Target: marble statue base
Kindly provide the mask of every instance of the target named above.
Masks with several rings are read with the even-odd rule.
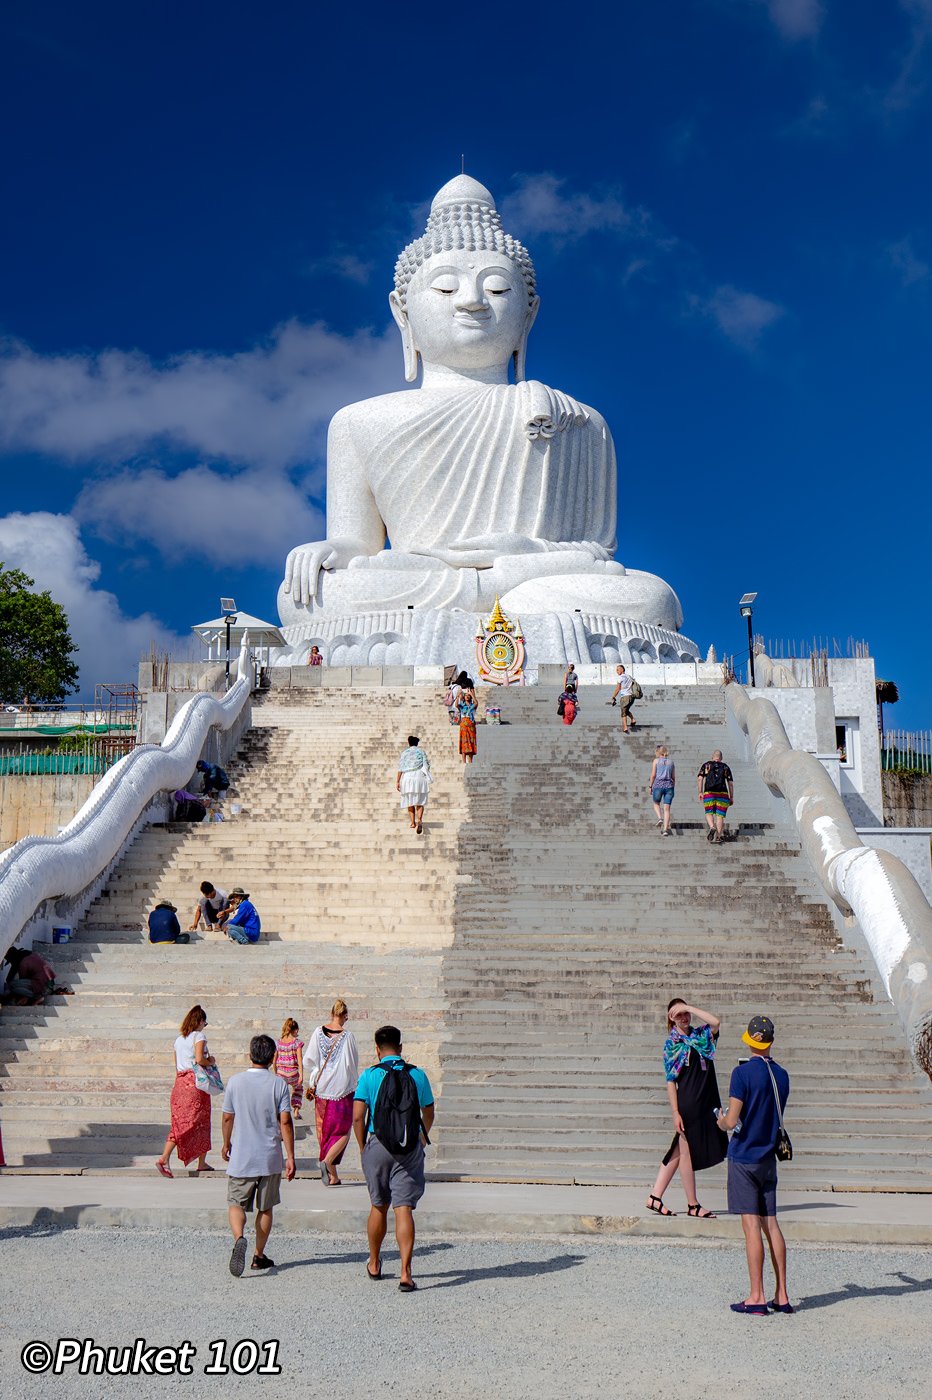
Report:
[[[317,644],[326,665],[457,665],[468,670],[474,665],[475,641],[481,619],[477,613],[456,609],[417,609],[337,617],[322,613],[304,622],[281,627],[289,646],[276,654],[273,665],[299,665],[306,662],[311,646]],[[580,611],[527,614],[518,619],[527,646],[526,672],[533,678],[539,664],[598,663],[694,662],[701,658],[697,644],[680,633],[637,621]]]

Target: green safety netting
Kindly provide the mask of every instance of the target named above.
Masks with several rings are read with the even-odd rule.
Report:
[[[38,754],[24,754],[4,756],[0,753],[0,775],[97,775],[106,771],[108,764],[103,755],[87,754],[62,754],[58,755]]]
[[[85,735],[89,736],[117,732],[135,731],[135,724],[123,723],[110,724],[103,723],[71,726],[57,725],[35,726],[10,728],[0,727],[0,736],[7,737],[26,738],[40,736],[63,737],[77,735]]]

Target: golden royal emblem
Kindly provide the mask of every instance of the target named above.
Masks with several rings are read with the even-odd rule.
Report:
[[[524,683],[523,668],[525,657],[525,645],[519,622],[512,623],[503,612],[497,596],[494,607],[488,623],[480,623],[476,638],[476,654],[480,682],[505,685]]]

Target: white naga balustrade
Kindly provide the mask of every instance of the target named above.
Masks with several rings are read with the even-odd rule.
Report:
[[[141,745],[111,768],[70,823],[55,837],[26,837],[0,856],[0,955],[13,944],[44,901],[67,899],[89,888],[119,854],[149,804],[163,792],[180,788],[190,779],[211,729],[229,730],[249,700],[252,686],[247,637],[243,641],[236,682],[222,699],[206,694],[198,695],[180,709],[161,745]]]
[[[861,842],[838,792],[821,763],[810,754],[792,748],[775,705],[760,697],[751,698],[743,686],[735,683],[726,689],[727,702],[741,730],[748,736],[753,757],[766,784],[785,798],[795,819],[802,846],[828,896],[844,916],[854,915],[878,968],[886,990],[905,1029],[910,1051],[917,1065],[932,1078],[932,908],[910,870],[890,852],[868,848]]]

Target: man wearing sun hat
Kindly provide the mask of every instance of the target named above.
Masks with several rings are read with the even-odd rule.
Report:
[[[224,924],[224,931],[230,939],[242,944],[253,944],[259,942],[261,931],[261,921],[257,910],[250,900],[249,894],[240,887],[235,887],[230,894],[230,907],[232,911]]]
[[[775,1032],[773,1021],[763,1014],[752,1017],[742,1039],[752,1052],[749,1059],[737,1065],[731,1075],[728,1110],[718,1116],[719,1127],[733,1133],[728,1150],[728,1212],[740,1215],[745,1238],[750,1284],[748,1298],[731,1306],[732,1311],[757,1316],[768,1316],[768,1308],[779,1313],[793,1313],[786,1292],[786,1243],[776,1217],[777,1158],[776,1148],[782,1113],[789,1095],[789,1074],[770,1057]],[[763,1287],[764,1237],[767,1241],[776,1278],[774,1299],[768,1303]]]

